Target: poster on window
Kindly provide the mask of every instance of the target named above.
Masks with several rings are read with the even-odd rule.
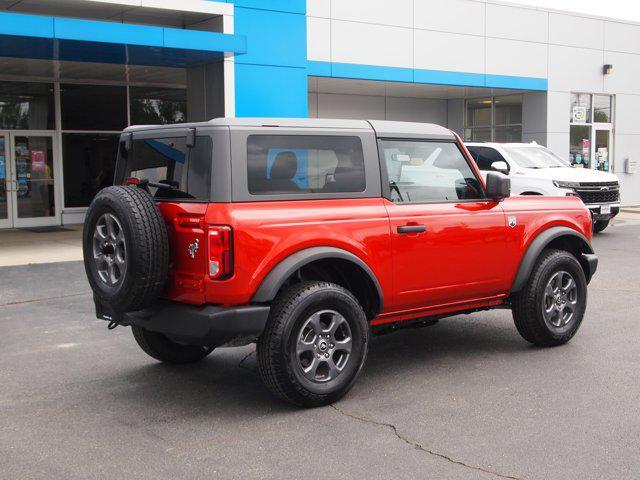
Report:
[[[45,155],[44,151],[40,151],[32,150],[30,155],[31,157],[31,172],[40,172],[45,171]]]
[[[576,106],[575,105],[572,109],[572,122],[575,123],[585,123],[586,121],[587,111],[586,107]]]

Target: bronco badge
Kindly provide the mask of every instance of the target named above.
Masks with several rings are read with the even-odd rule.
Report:
[[[196,239],[194,243],[192,243],[188,246],[188,250],[189,254],[192,259],[195,259],[195,256],[199,248],[199,239]]]

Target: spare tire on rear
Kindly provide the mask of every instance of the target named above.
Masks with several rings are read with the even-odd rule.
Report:
[[[84,225],[83,240],[84,265],[89,282],[97,300],[113,311],[125,312],[141,310],[152,305],[162,293],[167,280],[169,259],[169,252],[167,232],[163,217],[151,195],[137,186],[112,186],[102,190],[96,195],[87,212]]]

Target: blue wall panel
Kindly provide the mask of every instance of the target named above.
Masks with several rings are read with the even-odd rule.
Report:
[[[301,68],[240,64],[236,64],[236,77],[235,81],[236,97],[236,117],[308,117],[308,90],[306,70]]]
[[[236,116],[241,117],[259,116],[274,117],[308,117],[308,109],[306,7],[306,0],[234,0],[235,7],[234,11],[235,33],[247,37],[247,54],[235,57],[235,84]]]
[[[263,65],[269,65],[292,66],[302,68],[306,67],[307,46],[306,41],[306,20],[304,16],[299,14],[244,8],[236,8],[234,13],[235,25],[235,32],[248,36],[248,49],[246,54],[236,58],[236,62]]]

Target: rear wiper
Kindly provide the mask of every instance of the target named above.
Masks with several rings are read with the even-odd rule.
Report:
[[[138,185],[143,188],[152,187],[162,189],[179,190],[179,184],[177,181],[167,180],[162,180],[159,182],[152,182],[147,179],[139,179]]]

